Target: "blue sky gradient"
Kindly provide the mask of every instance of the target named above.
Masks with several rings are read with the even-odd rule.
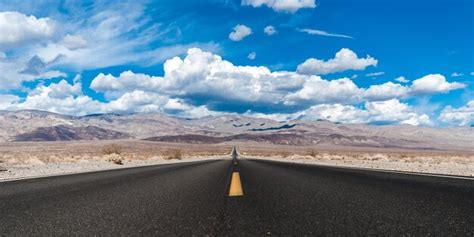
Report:
[[[409,124],[423,126],[471,126],[474,122],[474,3],[469,0],[434,0],[430,1],[388,0],[269,0],[257,7],[253,0],[127,1],[14,1],[0,2],[0,30],[5,34],[0,39],[0,69],[4,72],[0,77],[0,110],[37,109],[76,115],[113,112],[161,112],[176,116],[191,117],[225,114],[240,114],[278,119],[325,119],[336,122],[383,124]],[[165,76],[164,63],[174,57],[191,58],[190,48],[201,49],[193,55],[200,59],[191,67],[177,69]],[[341,63],[329,72],[321,72],[342,48],[358,55],[350,62]],[[238,24],[247,27],[252,33],[235,41],[229,35]],[[221,75],[227,87],[208,84]],[[385,85],[384,90],[366,92],[373,85]],[[277,33],[269,35],[264,32],[266,26],[273,26]],[[120,73],[132,71],[130,82],[121,77]],[[356,64],[365,59],[377,60],[357,68]],[[144,89],[138,82],[143,79],[143,84],[154,82],[153,86]],[[282,78],[270,72],[289,72]],[[206,52],[223,59],[209,59]],[[255,91],[245,98],[247,88]],[[311,58],[319,62],[308,67]],[[228,67],[221,60],[231,63],[236,68]],[[252,66],[248,71],[236,66]],[[256,73],[264,67],[270,71]],[[228,97],[223,96],[223,90],[228,90]],[[306,61],[308,70],[301,70]],[[99,78],[111,74],[109,79]]]

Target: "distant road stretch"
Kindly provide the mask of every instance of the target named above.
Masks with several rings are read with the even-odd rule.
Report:
[[[0,183],[0,236],[102,235],[124,236],[149,235],[211,236],[286,235],[296,236],[313,235],[333,235],[352,236],[357,235],[474,236],[474,181],[467,179],[433,177],[372,171],[240,159],[236,161],[226,160],[209,161],[153,166]]]

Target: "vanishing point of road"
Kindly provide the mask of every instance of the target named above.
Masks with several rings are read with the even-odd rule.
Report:
[[[378,235],[389,236],[407,235],[418,236],[474,236],[474,179],[458,177],[442,177],[287,163],[239,158],[152,166],[14,181],[0,183],[0,236],[59,236],[68,235],[131,236],[250,236],[274,235],[297,236],[315,236],[319,235],[342,236]]]

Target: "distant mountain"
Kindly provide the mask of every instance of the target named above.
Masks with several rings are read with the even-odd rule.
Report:
[[[62,141],[85,140],[111,140],[131,138],[131,136],[126,133],[105,129],[100,128],[95,126],[79,127],[74,127],[62,125],[50,127],[41,127],[34,130],[30,132],[21,134],[15,136],[13,140],[16,141]]]
[[[70,116],[40,111],[25,110],[23,111],[0,111],[0,141],[45,141],[68,140],[121,139],[145,139],[153,141],[161,141],[187,143],[216,143],[238,141],[244,141],[263,142],[275,144],[328,146],[365,147],[389,147],[419,149],[442,149],[474,151],[474,128],[469,127],[447,128],[440,128],[418,127],[407,125],[384,125],[340,124],[327,121],[297,121],[281,122],[268,119],[240,116],[210,116],[197,119],[188,119],[171,117],[163,114],[99,114],[84,116]]]

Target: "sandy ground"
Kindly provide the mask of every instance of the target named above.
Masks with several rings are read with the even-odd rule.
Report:
[[[227,157],[233,145],[237,146],[240,153],[244,158],[263,159],[268,159],[291,162],[366,168],[453,175],[474,176],[474,151],[460,152],[441,151],[389,150],[385,149],[343,148],[333,147],[321,148],[297,146],[281,146],[248,142],[232,144],[219,144],[215,145],[160,143],[133,140],[117,141],[49,142],[5,143],[0,143],[0,181],[55,175],[102,170],[171,163],[213,159],[221,159]]]
[[[0,170],[0,181],[8,181],[29,178],[33,178],[49,176],[70,174],[106,170],[126,168],[154,165],[164,164],[179,163],[197,161],[222,159],[215,157],[188,157],[180,160],[172,159],[163,159],[158,157],[152,160],[131,160],[123,161],[123,165],[118,165],[108,160],[108,156],[104,156],[104,160],[95,160],[91,161],[85,160],[81,160],[77,162],[55,162],[45,163],[37,159],[31,159],[23,163],[10,164],[3,165],[3,171]]]

